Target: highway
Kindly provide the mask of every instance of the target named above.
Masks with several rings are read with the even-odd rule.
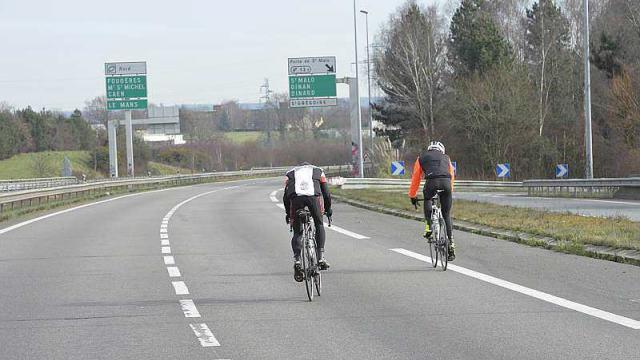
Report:
[[[429,252],[420,237],[421,223],[338,204],[334,206],[334,227],[327,231],[327,257],[333,267],[323,276],[323,294],[309,303],[303,285],[293,281],[289,231],[280,204],[282,181],[266,179],[201,185],[128,195],[22,223],[3,224],[0,239],[0,358],[5,359],[475,359],[640,359],[640,267],[568,255],[457,231],[458,257],[447,272],[432,269],[423,255]]]
[[[613,217],[622,216],[634,221],[640,221],[640,201],[632,200],[610,199],[591,199],[530,197],[523,193],[493,192],[467,192],[459,191],[454,193],[454,198],[459,199],[479,201],[497,204],[548,210],[558,212],[567,212],[589,216],[598,216]]]

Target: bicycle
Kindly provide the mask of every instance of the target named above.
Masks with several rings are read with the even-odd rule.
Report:
[[[296,214],[302,226],[302,238],[303,244],[301,257],[303,274],[304,278],[305,286],[309,301],[313,301],[314,293],[314,287],[316,295],[321,296],[322,286],[322,275],[319,268],[316,250],[315,227],[312,216],[308,209],[301,209],[296,212]],[[331,217],[328,217],[329,227],[331,226]]]
[[[428,240],[430,256],[432,260],[431,262],[433,267],[436,268],[438,264],[438,259],[440,259],[440,263],[443,271],[446,271],[448,263],[449,249],[449,243],[450,241],[447,236],[446,229],[446,224],[441,212],[439,197],[437,193],[432,199],[431,225],[432,233],[431,239]],[[416,199],[419,201],[417,202],[424,201],[424,199]],[[417,210],[417,203],[415,207]]]

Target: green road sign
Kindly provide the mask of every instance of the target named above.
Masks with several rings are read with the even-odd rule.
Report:
[[[291,99],[300,98],[336,97],[336,77],[334,73],[329,75],[314,75],[292,76],[289,77],[289,95]]]
[[[107,110],[147,110],[147,99],[141,99],[139,100],[107,100]]]
[[[108,99],[133,98],[143,98],[147,97],[147,81],[146,75],[142,75],[138,76],[118,76],[106,77],[106,93]]]

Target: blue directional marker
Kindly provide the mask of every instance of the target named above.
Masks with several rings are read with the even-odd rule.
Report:
[[[508,163],[504,163],[502,164],[497,164],[496,169],[496,173],[498,178],[509,178],[510,176],[510,164]]]
[[[391,174],[397,176],[401,176],[405,174],[405,165],[404,161],[393,161],[391,164]]]

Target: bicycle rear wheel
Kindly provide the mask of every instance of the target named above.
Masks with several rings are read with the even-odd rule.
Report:
[[[448,240],[446,232],[445,224],[441,224],[440,226],[439,243],[441,251],[441,266],[444,272],[445,271],[446,271],[448,263]]]
[[[302,258],[305,286],[309,301],[313,301],[314,293],[313,289],[314,287],[314,279],[311,268],[313,263],[311,257],[309,242],[308,233],[306,230],[304,236],[303,254]]]
[[[430,257],[432,265],[435,268],[437,266],[437,262],[438,256],[436,244],[437,244],[437,235],[439,234],[432,234],[431,239],[432,240],[427,240],[429,249]]]

